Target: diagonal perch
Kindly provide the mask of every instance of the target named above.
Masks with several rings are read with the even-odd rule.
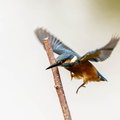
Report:
[[[54,77],[55,86],[58,96],[62,110],[64,118],[64,120],[72,120],[69,109],[65,95],[62,84],[60,77],[59,72],[57,67],[53,67],[55,68],[52,68],[53,77]],[[50,43],[49,38],[45,38],[43,41],[47,54],[48,58],[50,62],[50,64],[56,63],[55,62],[55,60],[52,48]]]

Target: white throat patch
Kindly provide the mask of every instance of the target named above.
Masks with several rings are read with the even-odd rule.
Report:
[[[70,62],[73,63],[77,60],[77,56],[74,56],[71,60]]]

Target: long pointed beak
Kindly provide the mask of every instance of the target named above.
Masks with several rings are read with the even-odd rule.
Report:
[[[57,66],[61,65],[61,63],[55,63],[51,65],[47,68],[46,69],[46,70]]]

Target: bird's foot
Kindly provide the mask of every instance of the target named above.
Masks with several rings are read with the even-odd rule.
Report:
[[[71,80],[73,79],[74,75],[74,73],[72,72],[70,72]]]
[[[76,91],[76,95],[81,87],[86,87],[84,83],[78,87]]]

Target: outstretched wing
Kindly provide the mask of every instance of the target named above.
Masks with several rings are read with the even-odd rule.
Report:
[[[65,53],[65,52],[70,54],[70,53],[80,57],[80,56],[67,46],[63,44],[60,40],[55,37],[44,29],[40,28],[37,28],[35,31],[36,34],[40,42],[43,44],[43,39],[47,38],[47,36],[50,41],[52,46],[53,51],[57,54],[61,55],[61,54]]]
[[[112,37],[109,43],[103,47],[99,49],[97,49],[94,51],[89,52],[85,54],[85,55],[80,58],[80,61],[83,61],[88,60],[96,62],[103,61],[108,58],[111,54],[113,50],[117,44],[120,38],[118,37]]]

